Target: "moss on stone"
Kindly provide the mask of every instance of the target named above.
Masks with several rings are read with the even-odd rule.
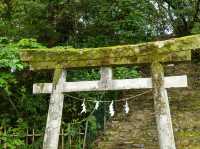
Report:
[[[61,67],[65,68],[82,67],[101,66],[108,65],[106,66],[118,65],[133,64],[150,63],[156,59],[161,62],[184,61],[191,60],[191,51],[189,50],[200,48],[200,35],[195,35],[193,36],[189,36],[180,38],[176,38],[164,41],[160,41],[143,43],[134,45],[125,45],[108,47],[92,48],[86,48],[80,49],[68,48],[32,49],[27,49],[21,50],[20,57],[21,55],[21,60],[30,63],[34,69],[50,69],[55,68],[59,63]]]
[[[54,71],[53,82],[53,84],[54,88],[57,84],[60,78],[62,73],[62,69],[58,68],[60,67],[58,65]]]
[[[188,138],[196,137],[200,138],[200,131],[195,130],[197,131],[193,130],[184,130],[176,132],[176,136],[179,137],[190,137]]]

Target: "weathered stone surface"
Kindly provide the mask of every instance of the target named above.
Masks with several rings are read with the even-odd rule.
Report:
[[[174,138],[171,116],[169,103],[167,90],[164,85],[164,71],[163,67],[160,63],[156,62],[153,62],[151,66],[152,74],[151,72],[152,78],[153,89],[154,103],[154,108],[156,120],[157,130],[158,130],[158,134],[160,149],[176,149]]]
[[[57,48],[45,49],[26,49],[21,51],[21,60],[26,62],[30,64],[31,69],[44,69],[67,68],[88,67],[111,66],[122,65],[135,64],[139,64],[150,63],[156,59],[157,61],[162,62],[186,61],[191,59],[191,50],[200,48],[200,35],[194,35],[192,36],[188,36],[180,38],[176,38],[164,41],[151,42],[133,45],[127,45],[108,47],[96,48],[74,49]]]
[[[116,105],[117,109],[116,116],[111,120],[107,126],[107,130],[105,131],[105,135],[102,135],[101,141],[98,142],[98,149],[129,149],[129,147],[132,149],[137,149],[141,148],[150,149],[159,149],[158,138],[156,127],[154,110],[153,105],[153,97],[151,93],[147,94],[149,95],[142,96],[136,100],[129,102],[130,112],[127,116],[124,114],[123,107],[124,103],[120,103]],[[165,68],[166,75],[175,75],[188,74],[188,79],[189,87],[182,89],[168,89],[171,110],[173,127],[175,136],[176,145],[177,149],[200,149],[200,85],[200,64],[176,64],[175,67],[167,66]],[[125,91],[124,96],[133,96],[142,92],[140,91]]]

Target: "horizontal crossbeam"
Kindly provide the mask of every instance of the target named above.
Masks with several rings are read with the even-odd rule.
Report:
[[[72,92],[91,91],[98,91],[113,90],[117,90],[136,89],[145,89],[152,88],[152,79],[150,78],[139,78],[135,79],[131,79],[115,80],[109,80],[107,81],[105,86],[102,86],[102,82],[100,81],[91,81],[71,82],[67,82],[63,83],[63,89],[59,91],[62,92]],[[181,76],[173,76],[165,77],[164,80],[164,87],[166,88],[183,87],[187,87],[187,76],[185,75]],[[52,93],[53,85],[52,83],[37,83],[33,85],[33,92],[34,94],[39,93]]]
[[[154,61],[171,63],[181,61],[187,61],[191,60],[191,50],[200,48],[200,35],[192,35],[194,36],[189,36],[162,41],[150,42],[140,44],[132,45],[125,45],[109,47],[93,48],[76,49],[70,48],[61,48],[27,49],[21,50],[20,55],[22,61],[29,63],[32,70],[43,69],[47,69],[64,68],[62,69],[71,68],[92,67],[96,67],[109,66],[109,67],[121,65],[142,64],[147,63],[151,63]]]

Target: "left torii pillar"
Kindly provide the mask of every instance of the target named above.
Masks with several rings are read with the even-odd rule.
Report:
[[[51,97],[49,103],[49,107],[47,120],[45,132],[43,144],[43,149],[57,149],[59,140],[60,128],[62,116],[63,107],[64,95],[62,92],[63,88],[63,83],[65,82],[66,76],[66,71],[62,69],[55,69],[54,73],[53,82],[54,86],[52,90]]]

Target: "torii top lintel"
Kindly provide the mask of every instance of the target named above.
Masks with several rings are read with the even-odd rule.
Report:
[[[67,68],[95,67],[108,66],[126,65],[133,64],[139,64],[150,63],[154,61],[165,62],[170,63],[172,62],[187,61],[191,60],[191,50],[200,48],[200,35],[192,35],[194,36],[189,36],[162,41],[150,42],[140,44],[132,45],[125,45],[109,47],[93,48],[76,49],[70,48],[64,49],[66,48],[34,49],[25,49],[21,50],[20,56],[22,61],[29,63],[32,70],[44,69]]]

